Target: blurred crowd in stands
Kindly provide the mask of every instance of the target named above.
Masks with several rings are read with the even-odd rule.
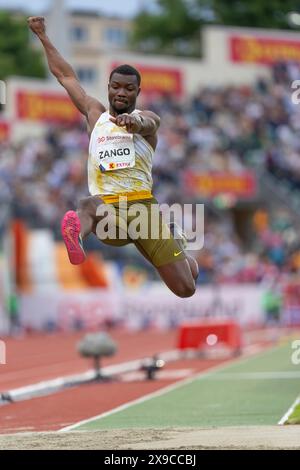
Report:
[[[158,147],[155,154],[153,167],[154,193],[160,203],[192,202],[184,183],[183,173],[188,169],[192,171],[221,171],[238,173],[250,167],[260,175],[263,169],[277,178],[279,185],[286,180],[295,192],[300,188],[300,106],[292,102],[291,82],[300,78],[300,67],[294,64],[274,66],[272,80],[259,78],[253,87],[230,86],[225,88],[211,87],[203,88],[191,100],[181,103],[170,96],[160,97],[150,103],[142,103],[162,116]],[[76,127],[49,126],[48,134],[43,138],[29,138],[17,145],[1,143],[0,178],[0,226],[9,215],[23,219],[33,228],[50,228],[58,240],[60,236],[60,221],[65,211],[76,208],[78,200],[88,194],[86,174],[88,138],[84,124]],[[261,282],[267,279],[274,279],[300,271],[300,239],[289,205],[269,200],[262,190],[258,199],[247,206],[245,220],[246,230],[238,230],[234,210],[241,209],[238,203],[229,209],[219,207],[212,201],[206,201],[205,244],[203,249],[193,255],[197,257],[200,267],[199,283],[216,282]],[[99,249],[105,257],[114,259],[120,264],[132,263],[147,269],[147,264],[133,247],[114,249],[100,244],[92,235],[86,242],[87,249]],[[198,197],[194,202],[202,202]]]

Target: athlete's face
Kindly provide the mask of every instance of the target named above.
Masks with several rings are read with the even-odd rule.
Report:
[[[139,95],[140,89],[138,85],[137,78],[135,75],[125,75],[114,73],[108,85],[108,97],[110,105],[113,111],[117,114],[127,113],[131,113],[135,108],[137,96]]]

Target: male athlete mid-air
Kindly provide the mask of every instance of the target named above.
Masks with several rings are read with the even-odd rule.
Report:
[[[112,205],[118,216],[122,217],[119,197],[126,197],[127,208],[136,203],[143,206],[147,217],[154,205],[158,207],[158,203],[152,195],[152,159],[157,143],[157,132],[161,119],[152,111],[140,111],[136,109],[136,101],[140,91],[141,77],[136,69],[128,65],[122,65],[114,69],[109,77],[108,90],[109,110],[96,99],[87,95],[81,86],[73,69],[62,57],[46,35],[45,21],[43,17],[30,17],[28,21],[29,27],[39,38],[44,48],[47,57],[49,68],[60,84],[65,88],[76,107],[86,117],[90,141],[88,167],[88,183],[91,196],[81,200],[77,212],[71,210],[65,214],[62,223],[62,233],[71,264],[80,264],[86,259],[81,240],[93,232],[99,237],[97,226],[99,222],[99,205]],[[168,229],[168,238],[161,235],[166,225],[159,216],[158,237],[130,238],[130,232],[126,230],[127,239],[103,239],[102,242],[116,246],[133,243],[144,256],[157,270],[162,279],[172,292],[181,297],[191,297],[195,291],[195,281],[198,275],[198,266],[196,261],[185,253],[182,241],[175,239]],[[134,217],[127,216],[126,223],[130,223]]]

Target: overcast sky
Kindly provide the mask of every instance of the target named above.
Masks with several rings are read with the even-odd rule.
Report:
[[[85,10],[90,8],[106,14],[130,17],[135,15],[141,6],[153,7],[155,0],[65,0],[67,5],[73,7],[85,9]],[[52,0],[30,0],[28,3],[23,0],[0,0],[0,9],[4,10],[7,8],[15,8],[27,11],[31,14],[41,14],[48,8]]]

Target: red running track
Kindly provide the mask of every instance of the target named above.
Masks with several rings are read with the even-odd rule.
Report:
[[[7,365],[0,365],[0,391],[2,391],[27,385],[43,380],[51,379],[60,376],[84,372],[92,367],[91,361],[81,358],[76,351],[76,345],[85,333],[44,335],[38,334],[28,336],[24,338],[6,338]],[[115,356],[104,360],[103,366],[141,358],[160,352],[176,348],[176,332],[164,332],[152,331],[132,333],[125,331],[111,331],[110,336],[118,343],[118,350]]]

